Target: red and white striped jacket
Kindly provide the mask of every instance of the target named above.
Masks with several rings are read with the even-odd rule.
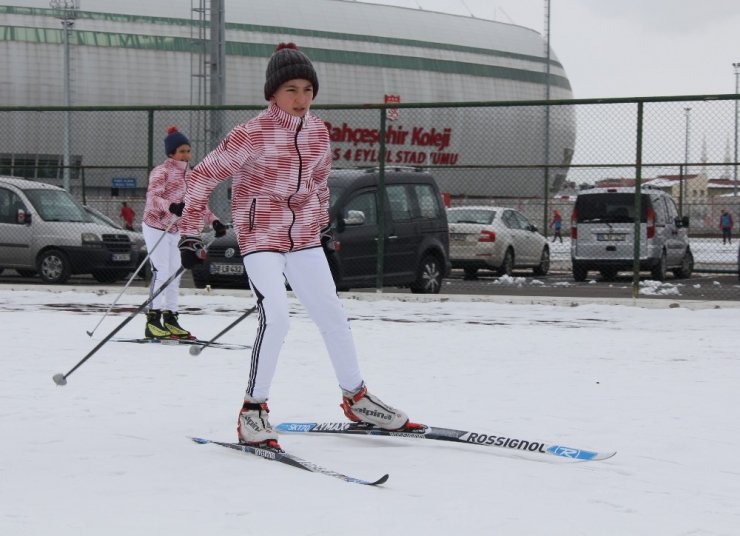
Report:
[[[331,164],[330,142],[326,126],[319,118],[309,112],[302,118],[289,115],[273,103],[255,118],[232,129],[222,142],[197,165],[189,177],[184,211],[180,226],[182,236],[194,236],[200,233],[198,222],[212,190],[221,181],[233,176],[232,191],[232,220],[242,255],[263,251],[287,252],[320,246],[320,230],[328,225],[329,194],[327,180]]]
[[[185,197],[187,176],[191,173],[187,162],[169,158],[150,172],[145,208],[142,220],[147,225],[156,229],[165,230],[178,219],[176,215],[172,214],[169,210],[170,203],[181,203]],[[196,222],[201,231],[204,224],[212,224],[217,217],[207,208],[203,212],[203,217]],[[179,223],[176,223],[168,230],[172,233],[178,232]]]

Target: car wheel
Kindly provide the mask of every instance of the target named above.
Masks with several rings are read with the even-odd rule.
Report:
[[[497,272],[498,276],[505,276],[503,275],[511,276],[513,272],[514,264],[514,251],[509,247],[506,251],[502,264],[499,268]]]
[[[549,271],[550,265],[550,253],[548,247],[544,247],[541,256],[540,264],[533,269],[534,275],[541,276],[547,275]]]
[[[52,249],[43,252],[39,257],[37,261],[37,271],[41,279],[46,283],[59,284],[65,283],[69,278],[71,274],[71,265],[65,254],[59,250]]]
[[[582,282],[586,280],[588,272],[588,270],[580,266],[573,265],[572,271],[574,280],[577,282]]]
[[[422,259],[417,270],[416,281],[409,287],[413,293],[436,294],[440,292],[443,275],[442,267],[436,256],[432,255],[425,255]]]
[[[37,273],[35,270],[21,269],[16,269],[16,272],[23,277],[28,277],[26,278],[35,277]]]
[[[618,270],[614,268],[602,268],[602,269],[598,271],[600,272],[602,279],[606,281],[613,281],[616,277],[618,273]]]
[[[692,252],[688,248],[682,260],[680,267],[674,270],[673,273],[676,278],[690,278],[692,274],[694,266],[694,260]]]
[[[659,281],[665,281],[667,273],[667,266],[666,255],[665,251],[661,251],[661,256],[658,263],[652,268],[651,273],[652,279]]]

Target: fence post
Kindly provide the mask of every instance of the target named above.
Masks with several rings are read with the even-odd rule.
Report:
[[[384,174],[385,170],[386,136],[386,109],[381,107],[380,112],[379,162],[378,183],[377,195],[378,219],[377,252],[376,275],[376,292],[382,292],[384,275],[384,248],[385,226],[384,210],[385,206],[385,178]]]
[[[642,168],[643,134],[644,104],[643,100],[637,103],[637,116],[636,149],[635,201],[634,233],[633,272],[632,295],[633,299],[639,298],[640,266],[640,257],[641,217],[641,190]]]
[[[154,166],[153,161],[153,150],[154,128],[154,110],[150,109],[147,113],[148,119],[148,125],[147,158],[147,176],[151,170],[152,170]]]

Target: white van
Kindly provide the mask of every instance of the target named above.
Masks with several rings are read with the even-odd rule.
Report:
[[[584,281],[589,270],[598,270],[604,279],[611,280],[621,271],[632,271],[635,254],[634,246],[635,224],[635,187],[596,188],[579,192],[571,218],[571,253],[573,278],[577,281]],[[695,265],[688,238],[689,217],[679,218],[677,207],[671,196],[662,190],[643,186],[640,197],[639,262],[640,270],[649,270],[653,279],[665,281],[667,270],[671,270],[676,278],[689,278]]]
[[[135,269],[137,259],[130,238],[125,232],[95,223],[81,206],[64,189],[43,183],[0,175],[0,269],[14,269],[22,275],[28,277],[38,274],[42,280],[48,283],[65,283],[72,274],[91,274],[98,282],[109,283],[125,277]]]

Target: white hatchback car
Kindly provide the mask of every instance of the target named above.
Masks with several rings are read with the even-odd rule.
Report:
[[[504,207],[482,206],[451,207],[447,212],[450,240],[450,256],[453,268],[462,268],[468,277],[474,276],[479,269],[494,270],[499,275],[511,275],[514,269],[523,268],[531,268],[535,275],[546,275],[550,267],[550,249],[547,241],[520,211]]]

